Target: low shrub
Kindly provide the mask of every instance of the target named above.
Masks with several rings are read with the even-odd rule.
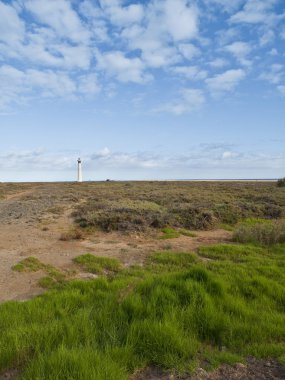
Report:
[[[234,241],[242,243],[249,243],[265,245],[271,245],[279,243],[285,243],[285,220],[277,220],[268,222],[251,224],[242,224],[234,231],[233,238]]]
[[[78,240],[82,239],[83,238],[83,234],[81,230],[77,228],[75,228],[61,234],[59,240],[63,241]]]
[[[285,187],[285,178],[280,178],[282,179],[278,179],[277,183],[277,187]]]

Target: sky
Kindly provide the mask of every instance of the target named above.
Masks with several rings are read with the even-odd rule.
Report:
[[[0,181],[76,181],[77,157],[82,158],[84,180],[204,179],[275,178],[285,177],[285,0],[18,0],[10,1],[0,0]]]

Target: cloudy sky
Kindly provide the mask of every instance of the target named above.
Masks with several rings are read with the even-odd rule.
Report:
[[[285,0],[13,0],[0,0],[0,181],[72,180],[76,179],[76,158],[82,156],[85,179],[180,179],[203,178],[277,178],[285,174]]]

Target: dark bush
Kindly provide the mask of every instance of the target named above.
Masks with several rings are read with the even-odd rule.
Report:
[[[278,179],[277,183],[277,187],[285,187],[285,178],[281,178],[283,179]]]

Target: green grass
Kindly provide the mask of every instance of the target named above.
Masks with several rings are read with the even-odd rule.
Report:
[[[178,230],[177,232],[175,229],[168,227],[166,227],[162,229],[162,231],[163,235],[158,238],[164,240],[170,239],[177,238],[181,235],[180,234]]]
[[[87,271],[91,273],[100,274],[106,272],[118,272],[120,269],[120,263],[118,260],[110,258],[104,257],[98,257],[90,254],[86,254],[77,257],[72,260],[77,264],[81,265],[85,271]]]
[[[44,270],[46,266],[37,259],[38,258],[33,257],[29,257],[22,260],[11,268],[15,271],[22,272],[34,272],[40,270]]]
[[[58,380],[70,379],[125,380],[138,369],[150,366],[186,373],[197,367],[208,369],[227,363],[231,364],[245,360],[249,356],[260,358],[275,358],[284,363],[285,355],[285,244],[280,244],[264,248],[251,245],[225,244],[201,248],[197,253],[158,252],[149,258],[145,267],[133,267],[122,270],[110,277],[103,277],[90,281],[78,281],[65,282],[60,289],[50,291],[28,302],[8,302],[0,306],[0,373],[8,369],[17,367],[22,369],[21,380],[39,379]],[[80,265],[96,264],[107,270],[106,258],[98,258],[94,261],[90,254],[76,258]],[[108,270],[116,270],[113,266],[108,262]]]
[[[40,271],[46,272],[47,276],[40,279],[38,282],[39,285],[44,288],[52,288],[57,286],[64,282],[67,276],[59,270],[52,266],[47,264],[42,263],[41,261],[34,257],[29,257],[22,260],[18,263],[12,267],[12,270],[19,272],[33,272]]]
[[[180,229],[179,232],[181,235],[194,238],[194,237],[198,237],[196,236],[198,235],[188,230],[184,229]]]
[[[169,227],[166,227],[162,229],[163,236],[159,236],[159,239],[165,240],[170,239],[177,238],[181,236],[181,235],[189,237],[194,237],[198,236],[194,233],[186,229],[181,229],[177,230],[173,228]]]

